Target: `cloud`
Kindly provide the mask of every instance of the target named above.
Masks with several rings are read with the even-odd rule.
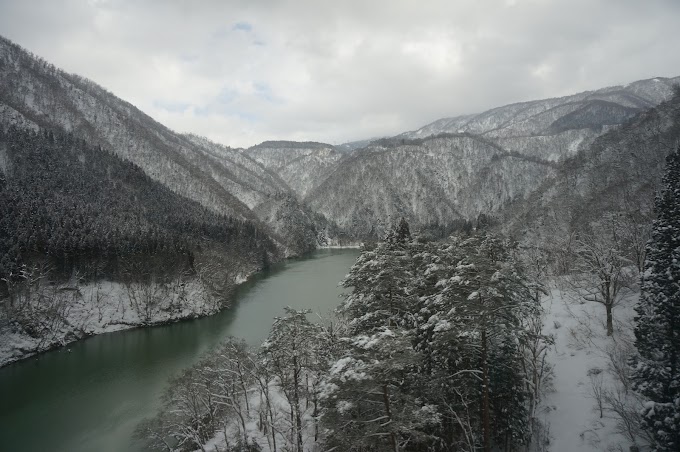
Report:
[[[237,22],[233,27],[234,30],[249,32],[253,29],[252,25],[246,22]]]
[[[92,79],[175,130],[198,133],[231,145],[246,146],[268,139],[294,139],[336,142],[401,133],[442,117],[475,112],[516,101],[556,96],[650,77],[680,75],[680,36],[674,32],[680,11],[680,2],[669,0],[562,0],[411,1],[405,0],[327,2],[315,0],[160,1],[104,0],[85,2],[73,0],[35,0],[31,2],[0,0],[0,29],[10,39],[63,68]]]

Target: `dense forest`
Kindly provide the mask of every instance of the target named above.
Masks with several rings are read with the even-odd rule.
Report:
[[[249,221],[217,214],[155,182],[137,166],[98,146],[89,145],[72,134],[49,130],[30,131],[11,128],[0,130],[0,292],[5,300],[2,313],[7,322],[3,327],[2,359],[6,362],[22,358],[29,352],[43,351],[92,334],[133,326],[167,322],[216,312],[228,304],[232,290],[239,279],[280,259],[280,252],[264,230]],[[12,347],[16,343],[30,344],[25,349]]]
[[[218,215],[154,182],[138,167],[101,148],[94,148],[72,135],[49,131],[30,132],[10,128],[0,132],[0,160],[3,170],[0,176],[0,225],[3,233],[0,239],[0,273],[4,279],[17,279],[24,267],[35,264],[38,259],[47,259],[56,272],[67,275],[76,270],[89,276],[116,278],[119,274],[121,261],[141,258],[153,260],[153,256],[163,256],[163,262],[192,266],[194,252],[212,242],[261,257],[263,265],[276,249],[265,233],[251,223]]]

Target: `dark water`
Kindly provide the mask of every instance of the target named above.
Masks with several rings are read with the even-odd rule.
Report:
[[[342,291],[337,285],[357,258],[358,250],[322,250],[307,259],[287,262],[243,285],[239,290],[233,307],[215,316],[158,327],[125,331],[98,336],[70,345],[70,353],[64,348],[0,369],[0,451],[67,451],[72,452],[115,451],[137,450],[131,435],[139,421],[153,415],[159,403],[159,397],[169,377],[195,362],[201,354],[229,335],[244,338],[249,344],[257,346],[266,338],[274,316],[281,315],[286,305],[301,309],[306,307],[325,314],[337,305]]]

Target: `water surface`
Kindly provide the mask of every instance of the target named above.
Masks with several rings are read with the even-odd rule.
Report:
[[[124,331],[97,336],[0,369],[0,451],[55,451],[82,452],[105,451],[117,452],[140,449],[132,440],[134,429],[142,419],[153,415],[159,404],[159,397],[169,377],[196,362],[200,355],[229,335],[242,338],[255,347],[266,338],[274,316],[283,315],[283,308],[288,305],[298,309],[308,308],[323,313],[331,311],[338,303],[342,289],[337,286],[357,257],[359,250],[322,250],[305,259],[285,262],[239,287],[232,307],[214,316],[157,327]]]

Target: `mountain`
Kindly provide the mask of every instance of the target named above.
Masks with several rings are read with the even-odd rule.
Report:
[[[58,273],[68,277],[73,270],[88,278],[102,277],[117,279],[121,277],[123,261],[144,259],[148,269],[161,264],[160,275],[184,266],[193,272],[206,248],[223,249],[234,267],[241,269],[243,273],[252,272],[278,258],[277,247],[258,223],[217,214],[197,203],[175,193],[151,178],[137,166],[98,146],[89,145],[73,134],[48,131],[38,132],[11,127],[6,131],[0,130],[0,228],[3,232],[0,242],[0,274],[10,279],[37,262],[44,261]]]
[[[598,137],[589,148],[582,150],[564,162],[551,178],[546,179],[540,187],[526,199],[508,206],[500,215],[500,224],[503,231],[529,243],[550,243],[549,237],[567,236],[569,232],[590,227],[602,227],[606,219],[614,219],[615,223],[635,223],[650,224],[653,217],[653,201],[661,180],[667,155],[675,149],[680,141],[680,89],[674,97],[654,108],[641,113],[629,122]]]
[[[375,138],[368,139],[349,142],[344,143],[335,147],[340,151],[348,153],[353,151],[359,149],[363,148],[367,146],[373,141],[377,140],[385,137]]]
[[[40,58],[30,54],[8,40],[0,37],[0,125],[35,130],[45,128],[71,132],[93,145],[98,145],[139,166],[152,178],[179,194],[195,201],[216,213],[259,222],[253,209],[264,203],[270,204],[292,192],[281,179],[245,154],[198,137],[175,133],[152,119],[132,105],[120,99],[94,83],[79,76],[65,73]],[[276,232],[287,229],[283,225],[270,223],[271,234],[292,255],[317,247],[317,242],[299,243]],[[294,203],[285,203],[280,209],[302,209]],[[312,230],[308,236],[315,236]]]
[[[301,198],[314,188],[326,177],[344,155],[334,147],[327,144],[313,142],[267,141],[247,149],[244,153],[258,162],[276,174]]]
[[[339,162],[322,183],[309,191],[304,199],[311,207],[356,237],[380,234],[401,215],[419,227],[446,226],[461,220],[473,220],[480,215],[497,214],[507,205],[527,198],[547,180],[555,176],[561,164],[581,151],[588,149],[598,137],[616,128],[672,96],[672,85],[680,79],[655,78],[632,83],[624,87],[611,87],[566,97],[513,104],[493,109],[480,114],[441,119],[414,132],[405,133],[390,139],[376,140]]]
[[[405,138],[420,138],[445,133],[461,133],[465,132],[498,137],[524,136],[557,133],[570,129],[597,128],[602,126],[619,124],[631,117],[637,112],[654,107],[671,96],[673,84],[680,82],[680,77],[670,78],[657,77],[652,79],[637,81],[624,86],[607,87],[594,91],[588,91],[568,96],[512,104],[496,108],[477,114],[440,119],[417,130],[399,135]]]
[[[196,136],[175,133],[97,85],[78,76],[64,73],[6,40],[0,38],[0,124],[33,130],[44,129],[66,130],[139,166],[145,173],[174,192],[195,201],[214,212],[258,224],[288,255],[301,253],[319,246],[378,236],[399,217],[405,217],[417,227],[441,230],[486,215],[503,215],[507,206],[519,205],[544,184],[555,178],[571,158],[591,148],[600,136],[606,135],[672,96],[672,86],[679,78],[656,78],[564,97],[511,104],[477,114],[441,119],[418,130],[387,138],[338,146],[312,142],[268,141],[247,149],[233,149]]]
[[[538,183],[554,171],[554,163],[505,151],[492,142],[473,135],[456,134],[434,137],[423,140],[381,140],[341,161],[325,181],[304,199],[311,207],[357,237],[373,237],[381,235],[392,223],[402,217],[417,226],[445,225],[458,221],[476,217],[481,213],[495,212],[505,203],[517,198],[526,196],[536,188]]]
[[[504,149],[555,161],[574,155],[578,150],[586,148],[597,136],[613,127],[620,125],[640,112],[651,108],[672,96],[672,85],[680,81],[680,77],[672,78],[659,77],[631,83],[625,86],[614,86],[563,97],[518,103],[495,108],[479,114],[440,119],[415,131],[402,134],[404,138],[420,138],[445,133],[472,133],[493,140]]]

